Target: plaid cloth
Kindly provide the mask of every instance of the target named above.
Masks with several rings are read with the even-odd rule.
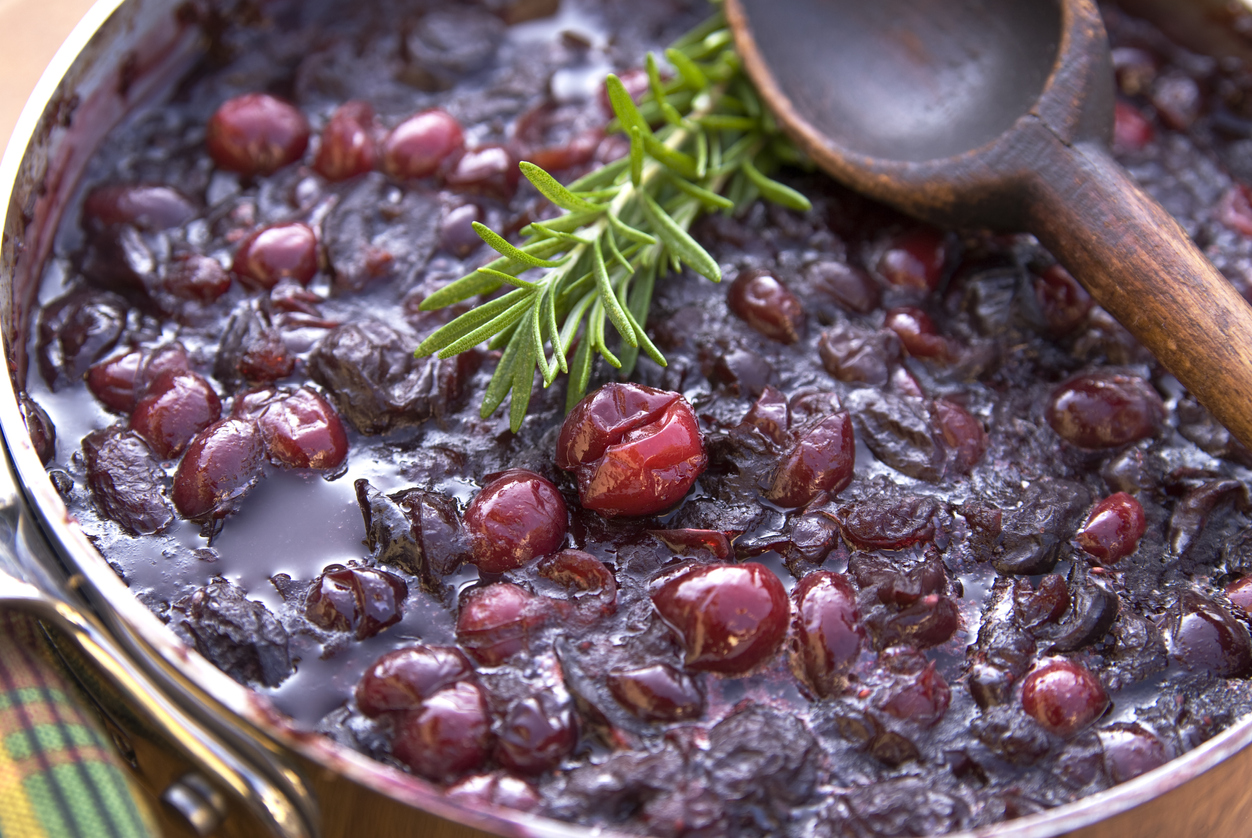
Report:
[[[35,621],[18,614],[0,614],[0,838],[145,838],[159,834],[149,809],[144,805],[96,717],[84,711]]]

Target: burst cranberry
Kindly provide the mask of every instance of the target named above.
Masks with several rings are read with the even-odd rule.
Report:
[[[1138,377],[1103,371],[1078,375],[1065,382],[1054,391],[1047,407],[1047,420],[1055,432],[1067,441],[1082,448],[1101,449],[1120,447],[1155,435],[1163,422],[1165,410],[1160,397],[1147,382]]]
[[[865,634],[857,605],[856,592],[844,576],[825,570],[806,575],[791,593],[794,609],[791,649],[793,671],[820,697],[829,697],[842,691],[846,674],[858,657]]]
[[[1151,122],[1133,105],[1120,100],[1115,103],[1114,120],[1113,147],[1120,151],[1131,152],[1140,151],[1153,141],[1155,132]]]
[[[1031,586],[1029,580],[1019,579],[1014,589],[1014,601],[1016,617],[1025,628],[1032,628],[1047,623],[1054,623],[1060,620],[1071,604],[1069,588],[1064,577],[1057,574],[1049,574],[1040,578],[1037,589]]]
[[[296,222],[268,226],[254,233],[242,242],[235,254],[231,270],[267,289],[271,289],[284,279],[290,278],[306,286],[318,271],[317,237],[314,231],[305,223]]]
[[[1226,587],[1225,592],[1228,598],[1248,615],[1252,616],[1252,576],[1247,576],[1232,582]]]
[[[649,722],[671,722],[697,718],[704,712],[704,697],[695,681],[687,674],[667,664],[657,664],[636,669],[615,671],[608,674],[607,685],[614,698],[636,716]]]
[[[674,529],[670,530],[650,530],[649,532],[676,553],[690,554],[694,551],[706,551],[718,560],[726,560],[732,557],[733,551],[730,538],[725,531],[696,529]]]
[[[185,254],[175,258],[170,264],[164,279],[164,287],[171,294],[181,299],[209,303],[218,299],[230,289],[232,280],[229,272],[214,258],[198,254]]]
[[[805,317],[803,307],[797,297],[772,272],[764,270],[746,270],[739,273],[729,289],[727,301],[731,311],[757,332],[772,340],[787,344],[795,343],[800,337],[804,329]]]
[[[257,426],[271,462],[293,468],[333,469],[342,464],[347,454],[348,444],[345,430],[336,410],[320,395],[306,386],[287,397],[268,405],[258,417]]]
[[[605,515],[645,515],[668,509],[684,496],[708,464],[697,420],[689,404],[679,394],[628,383],[611,383],[582,399],[566,418],[558,439],[556,465],[577,475],[581,505]]]
[[[136,184],[112,184],[93,189],[84,200],[83,209],[84,220],[88,225],[103,226],[129,224],[141,230],[150,231],[164,230],[179,226],[196,217],[196,208],[190,199],[169,186]]]
[[[506,767],[522,773],[536,774],[557,767],[563,759],[571,753],[577,743],[577,728],[572,706],[568,700],[562,700],[549,691],[516,702],[510,707],[500,728],[495,754],[498,761]]]
[[[892,285],[907,289],[926,292],[937,289],[943,277],[943,271],[947,258],[947,248],[943,234],[932,228],[918,228],[895,237],[881,256],[877,264],[877,272]]]
[[[1042,663],[1025,677],[1022,689],[1022,705],[1026,712],[1048,731],[1063,737],[1068,737],[1092,723],[1102,715],[1109,703],[1108,697],[1098,678],[1083,666],[1065,659],[1055,659]]]
[[[987,434],[980,421],[959,404],[945,399],[937,399],[933,405],[932,411],[935,424],[951,455],[950,464],[956,472],[963,474],[969,473],[984,457],[988,446]]]
[[[369,104],[361,101],[348,101],[338,107],[331,116],[322,132],[320,144],[312,168],[330,181],[342,181],[370,171],[374,166],[376,152],[373,132],[374,122],[374,112]]]
[[[149,386],[148,393],[136,403],[130,422],[130,428],[146,440],[157,455],[163,459],[170,459],[178,455],[190,442],[194,436],[220,418],[221,406],[219,398],[208,381],[198,374],[190,371],[167,371],[159,375]]]
[[[1165,745],[1159,738],[1138,724],[1129,723],[1112,725],[1097,732],[1103,751],[1104,763],[1111,779],[1116,783],[1126,782],[1164,764],[1169,758]]]
[[[450,158],[444,174],[444,181],[447,186],[457,191],[486,195],[506,200],[512,197],[516,191],[520,178],[520,169],[508,149],[499,145],[488,145],[470,149]]]
[[[475,674],[472,665],[462,652],[454,647],[417,645],[394,650],[383,655],[368,669],[357,685],[355,692],[358,708],[367,716],[375,717],[387,712],[411,709],[446,686],[470,678]]]
[[[1222,677],[1242,676],[1252,670],[1252,644],[1247,627],[1232,616],[1221,604],[1195,593],[1183,593],[1168,615],[1167,632],[1169,653],[1189,671],[1206,671]]]
[[[263,457],[263,445],[254,424],[233,419],[226,419],[211,425],[193,439],[177,468],[173,479],[172,499],[177,509],[184,517],[194,520],[223,517],[234,509],[236,503],[260,479]]]
[[[921,672],[896,685],[882,701],[882,710],[899,719],[914,722],[924,727],[933,726],[943,717],[950,703],[951,693],[949,686],[938,672],[934,661],[929,661]]]
[[[1146,518],[1141,504],[1132,496],[1124,492],[1118,492],[1102,500],[1093,508],[1086,521],[1076,534],[1076,542],[1087,553],[1103,564],[1113,564],[1134,552],[1146,528]]]
[[[1059,265],[1052,265],[1036,277],[1033,284],[1037,302],[1050,329],[1057,333],[1063,334],[1072,331],[1085,321],[1093,303],[1089,294],[1066,269]]]
[[[537,568],[539,575],[571,590],[577,600],[593,598],[600,603],[600,613],[612,613],[616,608],[617,583],[612,571],[602,562],[594,556],[581,550],[565,549],[540,561]]]
[[[843,308],[858,314],[867,314],[879,307],[881,300],[881,293],[878,285],[861,269],[838,261],[820,261],[809,266],[805,271],[805,275],[814,290],[830,297]]]
[[[529,649],[532,637],[540,631],[554,615],[553,602],[510,583],[497,583],[472,590],[466,595],[458,613],[456,632],[458,642],[475,661],[486,666],[497,666],[517,652]]]
[[[492,741],[490,713],[482,690],[475,682],[463,681],[440,691],[426,699],[419,708],[405,712],[397,722],[392,754],[419,775],[435,781],[447,782],[482,766],[490,755]]]
[[[306,598],[305,616],[314,624],[329,630],[353,632],[358,640],[363,640],[400,621],[401,617],[401,604],[408,595],[408,588],[403,579],[386,571],[370,568],[351,568],[340,565],[330,565],[314,583]]]
[[[780,579],[764,566],[755,562],[739,565],[718,564],[694,567],[667,581],[653,594],[652,601],[660,616],[678,635],[685,652],[685,663],[689,668],[734,675],[747,673],[772,657],[786,636],[789,619],[789,600]]]
[[[743,424],[755,427],[778,445],[785,443],[788,427],[788,406],[786,398],[782,392],[768,385],[749,409],[743,420]]]
[[[855,457],[855,441],[851,419],[847,411],[840,411],[809,429],[783,458],[773,477],[766,495],[769,500],[786,507],[798,507],[807,504],[823,492],[838,493],[851,482]]]
[[[950,356],[951,352],[947,340],[940,335],[932,318],[922,309],[912,306],[902,306],[887,311],[884,327],[895,333],[899,338],[904,349],[913,357],[942,359]]]
[[[384,140],[382,150],[383,167],[390,174],[399,178],[420,178],[433,175],[448,156],[463,146],[464,138],[460,123],[452,116],[441,110],[429,110],[410,117],[391,131]]]
[[[246,175],[269,174],[299,159],[307,146],[310,131],[307,121],[301,112],[292,105],[266,94],[250,93],[231,99],[221,105],[207,124],[206,144],[210,155],[219,167]]]
[[[464,517],[465,530],[470,540],[474,562],[480,570],[489,573],[501,573],[520,567],[535,558],[549,554],[558,549],[564,540],[568,522],[566,505],[555,485],[536,473],[515,468],[498,475],[480,491],[466,510]]]

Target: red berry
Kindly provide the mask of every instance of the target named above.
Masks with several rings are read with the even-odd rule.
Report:
[[[708,464],[697,420],[688,403],[679,394],[626,383],[612,383],[585,397],[567,416],[558,439],[556,462],[559,467],[576,472],[582,506],[608,516],[653,514],[675,505],[687,492]]]
[[[219,398],[207,380],[195,372],[170,370],[162,373],[149,385],[147,394],[137,402],[130,420],[130,428],[146,440],[157,455],[163,459],[172,459],[182,452],[195,435],[220,418],[221,406]]]
[[[867,314],[877,309],[881,301],[881,292],[878,285],[861,269],[839,261],[823,260],[812,264],[805,270],[805,274],[814,291],[830,297],[843,308],[858,314]]]
[[[461,126],[455,118],[441,110],[429,110],[410,117],[393,129],[384,140],[382,150],[384,170],[396,178],[420,178],[433,175],[448,156],[463,146],[464,138]]]
[[[670,549],[680,554],[689,555],[696,551],[706,551],[715,558],[723,561],[732,558],[734,551],[727,533],[722,531],[697,529],[672,529],[668,530],[649,530],[650,534],[656,537]]]
[[[805,322],[804,309],[797,297],[772,272],[763,270],[746,270],[739,273],[729,289],[727,298],[730,309],[751,328],[768,338],[786,344],[795,343],[802,335]]]
[[[745,674],[771,658],[785,639],[790,614],[787,594],[780,580],[768,568],[756,563],[746,563],[741,565],[719,564],[692,567],[664,583],[651,597],[660,616],[678,635],[685,652],[685,663],[690,668],[734,675]]]
[[[1164,764],[1169,758],[1165,745],[1159,738],[1138,724],[1130,723],[1112,725],[1097,732],[1103,750],[1104,762],[1110,777],[1116,783],[1126,782]]]
[[[246,175],[262,175],[271,173],[299,159],[307,146],[310,131],[307,121],[301,112],[292,105],[266,94],[253,93],[242,95],[224,102],[207,123],[206,143],[209,153],[219,167]]]
[[[170,264],[164,279],[164,287],[171,294],[181,299],[198,301],[207,303],[215,301],[230,289],[232,279],[229,272],[214,258],[197,254],[185,254],[175,258]]]
[[[1134,106],[1126,102],[1120,100],[1115,103],[1114,116],[1113,145],[1116,150],[1129,152],[1140,151],[1153,141],[1155,132],[1151,122]]]
[[[1252,616],[1252,576],[1246,576],[1232,582],[1226,587],[1225,592],[1228,598],[1248,615]]]
[[[798,507],[807,504],[824,491],[835,495],[851,482],[855,457],[855,441],[851,419],[847,411],[839,411],[809,429],[783,458],[771,481],[766,498],[784,507]]]
[[[1059,265],[1052,265],[1034,279],[1034,290],[1037,302],[1050,329],[1057,333],[1063,334],[1074,330],[1084,322],[1094,302],[1089,294],[1066,269]]]
[[[490,755],[492,739],[490,714],[482,689],[474,682],[462,681],[444,689],[427,698],[419,708],[405,712],[398,721],[392,748],[393,755],[419,775],[440,782],[447,782],[482,766]]]
[[[935,725],[944,715],[950,703],[951,693],[949,686],[938,672],[934,661],[929,661],[920,673],[913,674],[911,678],[895,686],[883,700],[881,705],[883,710],[894,717],[928,727]]]
[[[1169,613],[1166,630],[1169,653],[1189,671],[1206,671],[1222,677],[1236,677],[1246,675],[1252,668],[1252,640],[1247,627],[1233,616],[1219,603],[1195,593],[1183,593]]]
[[[382,570],[331,565],[314,582],[306,598],[305,616],[314,624],[329,630],[353,632],[357,640],[364,640],[401,620],[401,604],[409,594],[407,584],[400,577]]]
[[[445,798],[459,805],[471,809],[480,809],[485,805],[502,807],[516,811],[527,812],[537,809],[542,801],[538,793],[529,783],[522,779],[501,773],[469,776],[445,790]]]
[[[944,234],[932,228],[918,228],[895,237],[889,244],[877,263],[877,272],[891,284],[902,288],[925,292],[937,289],[943,277],[943,271],[947,258],[947,250]]]
[[[865,635],[857,603],[856,592],[844,576],[829,571],[818,571],[805,576],[791,593],[794,611],[791,655],[793,670],[817,695],[824,698],[839,694],[845,686],[845,675],[858,658]]]
[[[1076,541],[1083,550],[1102,564],[1113,564],[1134,552],[1146,528],[1146,518],[1141,504],[1132,496],[1124,492],[1118,492],[1098,502],[1076,535]]]
[[[959,404],[945,399],[939,399],[934,402],[932,410],[935,425],[952,456],[950,462],[955,471],[962,474],[968,474],[984,457],[988,446],[988,437],[980,421]]]
[[[458,192],[480,194],[507,200],[515,194],[520,178],[520,169],[508,149],[499,145],[488,145],[467,150],[449,159],[449,164],[445,167],[444,178],[445,185]]]
[[[124,354],[98,362],[88,369],[85,378],[88,389],[107,408],[115,412],[128,413],[133,410],[136,403],[137,382],[145,355],[140,350],[133,350]]]
[[[1026,712],[1048,731],[1063,737],[1068,737],[1095,721],[1103,714],[1109,703],[1108,697],[1098,678],[1083,666],[1065,659],[1054,659],[1042,663],[1024,678],[1022,690],[1022,705]]]
[[[1120,447],[1155,435],[1164,420],[1165,409],[1160,397],[1145,380],[1137,377],[1102,370],[1070,378],[1054,391],[1046,411],[1047,420],[1055,432],[1067,441],[1082,448],[1101,449]]]
[[[266,407],[257,419],[257,426],[270,460],[277,464],[292,468],[333,469],[342,464],[347,455],[348,443],[345,429],[336,411],[320,394],[305,386],[289,396],[273,402]]]
[[[316,233],[305,223],[293,222],[266,227],[254,233],[244,240],[236,251],[232,266],[233,271],[266,289],[271,289],[284,279],[290,278],[304,285],[308,284],[318,272],[318,245]]]
[[[470,542],[474,562],[482,572],[501,573],[520,567],[535,558],[547,555],[557,550],[564,540],[568,522],[566,505],[555,485],[536,473],[520,469],[514,469],[499,474],[478,493],[464,513],[464,526]]]
[[[462,652],[454,647],[416,645],[394,650],[383,655],[368,669],[357,685],[355,692],[358,707],[365,715],[373,717],[389,712],[411,709],[444,687],[474,676],[473,666]]]
[[[312,168],[330,181],[342,181],[370,171],[374,166],[376,154],[373,130],[374,126],[374,113],[369,104],[359,101],[348,101],[339,106],[331,116],[322,132],[320,144]]]
[[[497,666],[516,653],[530,649],[531,641],[555,615],[554,601],[538,596],[510,583],[498,583],[471,590],[464,598],[458,614],[456,631],[457,641],[475,661],[485,666]]]
[[[944,359],[950,357],[952,353],[947,340],[940,335],[932,318],[922,309],[912,306],[902,306],[887,311],[884,327],[895,333],[899,338],[905,350],[913,357]]]
[[[617,583],[612,571],[602,562],[591,554],[575,549],[565,549],[541,560],[537,567],[537,574],[573,591],[576,601],[592,598],[599,604],[598,613],[603,614],[613,613],[616,609]]]
[[[539,773],[557,767],[573,750],[578,738],[576,722],[572,707],[568,701],[563,701],[549,691],[545,691],[517,702],[510,707],[500,728],[495,754],[498,761],[506,767],[522,773]]]
[[[607,685],[614,698],[634,715],[649,722],[672,722],[698,718],[704,711],[704,697],[697,684],[689,675],[667,664],[657,664],[636,669],[615,671],[608,674]]]
[[[254,424],[234,419],[225,419],[209,426],[192,440],[174,475],[172,497],[175,506],[184,517],[194,520],[223,517],[233,510],[236,503],[260,479],[263,459],[263,445]]]
[[[111,184],[93,189],[84,200],[83,209],[84,220],[88,225],[109,226],[128,224],[145,231],[166,230],[183,224],[195,217],[197,209],[190,199],[169,186],[136,184]]]
[[[783,393],[768,385],[744,417],[743,423],[755,427],[771,440],[780,445],[785,442],[789,425],[788,418],[788,403]]]

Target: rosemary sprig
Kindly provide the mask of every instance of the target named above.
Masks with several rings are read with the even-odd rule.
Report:
[[[562,374],[568,374],[567,411],[585,394],[596,354],[627,377],[642,352],[664,367],[666,360],[643,329],[657,278],[686,266],[716,283],[722,278],[718,263],[688,232],[694,220],[706,211],[733,212],[760,197],[802,211],[811,206],[804,196],[767,175],[781,161],[794,161],[800,156],[781,135],[742,71],[720,11],[664,52],[675,76],[663,79],[654,55],[646,56],[650,90],[637,107],[619,78],[610,74],[605,82],[615,117],[612,127],[630,137],[630,155],[593,171],[567,186],[539,167],[522,161],[521,172],[562,214],[522,229],[525,242],[515,246],[481,223],[474,230],[501,256],[425,298],[421,310],[433,310],[509,287],[509,291],[474,308],[429,335],[416,350],[417,356],[451,357],[485,341],[503,351],[480,408],[483,418],[494,412],[511,392],[510,425],[516,432],[526,415],[537,367],[547,388]],[[620,339],[615,355],[607,343],[609,324]],[[534,279],[521,278],[533,270],[543,271]]]

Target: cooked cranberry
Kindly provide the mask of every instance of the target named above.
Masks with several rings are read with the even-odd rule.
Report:
[[[697,684],[689,675],[667,664],[656,664],[635,669],[612,671],[607,678],[607,685],[614,698],[638,718],[653,722],[670,722],[698,718],[704,711],[704,697]]]
[[[418,709],[406,711],[398,721],[392,748],[393,755],[419,775],[435,781],[446,782],[483,765],[489,757],[492,742],[490,713],[482,690],[475,682],[462,681],[444,689],[427,698]]]
[[[1063,737],[1068,737],[1092,723],[1102,715],[1109,703],[1108,697],[1098,678],[1082,665],[1065,659],[1054,659],[1042,663],[1024,678],[1022,690],[1022,705],[1026,712],[1048,731]]]
[[[532,639],[554,616],[553,601],[535,595],[518,586],[508,583],[497,583],[472,590],[465,596],[458,614],[456,632],[458,642],[474,660],[485,666],[497,666],[519,651],[528,650]]]
[[[938,672],[934,661],[929,661],[919,673],[910,673],[911,678],[900,683],[885,696],[881,705],[883,710],[896,718],[914,722],[924,727],[934,726],[944,715],[951,701],[951,692],[947,683]]]
[[[56,444],[56,436],[55,427],[51,419],[41,406],[24,393],[19,393],[18,400],[21,413],[34,449],[43,464],[47,465],[55,456]]]
[[[260,479],[263,459],[263,445],[254,424],[234,419],[225,419],[209,426],[192,440],[174,475],[172,499],[177,509],[184,517],[194,520],[225,516],[234,509],[236,503]]]
[[[390,174],[399,178],[420,178],[432,175],[449,155],[463,146],[464,138],[460,123],[452,116],[441,110],[429,110],[410,117],[393,129],[384,140],[382,150],[383,167]]]
[[[115,412],[128,413],[133,410],[136,402],[137,381],[144,357],[140,350],[132,350],[122,355],[107,359],[91,366],[88,370],[85,378],[88,389],[107,408]]]
[[[880,386],[888,382],[891,365],[899,357],[901,348],[899,340],[894,333],[868,329],[847,322],[838,324],[822,334],[818,346],[819,354],[826,371],[839,381],[861,383]]]
[[[899,549],[915,544],[931,541],[935,535],[935,518],[939,511],[939,505],[933,497],[922,495],[909,495],[900,497],[871,496],[838,509],[838,521],[844,536],[850,544],[864,550]]]
[[[564,540],[568,522],[568,514],[564,501],[555,485],[536,473],[515,468],[498,475],[480,491],[466,510],[464,517],[465,530],[470,540],[474,563],[486,573],[501,573],[520,567],[535,558],[549,554],[558,549]]]
[[[520,168],[506,147],[498,145],[488,145],[470,149],[451,157],[444,173],[444,183],[455,191],[487,195],[506,200],[512,197],[516,190],[520,179]]]
[[[1164,764],[1169,758],[1165,745],[1157,736],[1136,723],[1112,725],[1097,732],[1103,751],[1104,763],[1111,779],[1116,783],[1126,782]]]
[[[84,200],[83,210],[84,220],[88,225],[105,226],[128,224],[145,231],[158,231],[180,226],[196,216],[196,208],[190,199],[169,186],[136,184],[112,184],[93,189]]]
[[[208,303],[216,300],[226,293],[230,288],[232,280],[229,272],[214,258],[198,254],[184,254],[177,257],[170,263],[164,278],[164,286],[167,291],[178,298]]]
[[[697,420],[688,403],[679,394],[628,383],[610,383],[584,398],[566,417],[558,439],[556,465],[577,475],[581,505],[605,515],[644,515],[662,511],[680,501],[706,467],[707,459]]]
[[[856,592],[844,576],[826,571],[818,571],[805,576],[792,592],[794,612],[791,646],[792,666],[798,675],[819,697],[829,697],[843,691],[846,674],[858,657],[865,634],[857,605]]]
[[[908,644],[920,649],[928,648],[948,642],[960,626],[960,613],[955,603],[950,597],[930,592],[899,611],[880,611],[867,618],[867,623],[874,635],[875,645],[879,648],[888,648],[895,645]]]
[[[1196,81],[1189,76],[1177,73],[1159,76],[1153,85],[1149,97],[1161,120],[1165,125],[1176,130],[1188,130],[1203,111],[1205,106],[1203,95]]]
[[[795,343],[803,333],[805,320],[804,309],[799,300],[773,272],[766,270],[745,270],[740,272],[729,288],[727,300],[730,309],[751,328],[768,338],[786,344]]]
[[[1221,604],[1195,593],[1183,593],[1169,613],[1166,631],[1170,654],[1190,671],[1206,671],[1222,677],[1242,676],[1252,670],[1252,644],[1247,627],[1233,617]]]
[[[473,228],[473,223],[482,221],[482,212],[477,205],[470,203],[452,208],[445,213],[440,228],[440,247],[458,257],[466,257],[484,243]]]
[[[1222,223],[1246,236],[1252,236],[1252,189],[1245,185],[1237,183],[1230,188],[1222,197],[1219,202],[1216,214]]]
[[[347,455],[348,445],[346,433],[337,411],[319,394],[306,386],[287,397],[269,404],[257,418],[257,425],[270,461],[292,468],[333,469],[342,464]]]
[[[775,388],[767,386],[744,417],[743,423],[754,426],[777,444],[782,445],[786,438],[788,426],[788,404],[785,396]]]
[[[749,349],[741,348],[733,348],[727,351],[719,353],[714,360],[708,378],[711,383],[728,391],[732,394],[753,397],[762,393],[774,376],[774,368],[765,358]]]
[[[1057,574],[1047,574],[1040,579],[1037,588],[1031,586],[1028,579],[1018,579],[1014,588],[1014,600],[1016,617],[1023,627],[1033,628],[1042,624],[1058,622],[1071,605],[1071,598],[1065,578]]]
[[[268,226],[252,234],[241,243],[235,254],[231,270],[268,290],[284,279],[290,278],[306,286],[318,272],[318,245],[316,233],[305,223],[295,222]]]
[[[1086,521],[1078,531],[1075,540],[1082,549],[1102,564],[1113,564],[1134,552],[1146,528],[1146,518],[1141,504],[1132,496],[1124,492],[1119,492],[1101,500],[1092,510]]]
[[[947,340],[940,335],[932,318],[922,309],[912,306],[904,306],[891,309],[887,312],[884,327],[894,332],[899,338],[904,349],[913,357],[943,359],[949,357],[952,353]]]
[[[822,492],[836,494],[851,482],[855,455],[855,441],[851,419],[847,411],[840,411],[809,429],[783,458],[773,477],[765,497],[784,507],[798,507],[808,503]]]
[[[447,788],[444,795],[447,799],[461,806],[480,811],[483,805],[497,806],[516,811],[529,812],[538,808],[541,802],[538,792],[526,781],[507,774],[498,773],[472,775]]]
[[[1081,448],[1098,449],[1120,447],[1155,435],[1163,422],[1165,411],[1161,398],[1147,382],[1138,377],[1098,370],[1069,379],[1054,391],[1047,407],[1047,419],[1053,430],[1065,440]]]
[[[128,307],[124,299],[114,294],[90,289],[81,289],[70,292],[44,306],[40,312],[38,323],[37,351],[41,375],[54,391],[68,382],[79,380],[91,365],[103,358],[116,346],[126,327]]]
[[[367,103],[353,100],[343,103],[332,114],[321,134],[321,142],[314,160],[313,169],[330,181],[342,181],[370,171],[374,165],[376,153],[373,133],[374,115],[372,107]]]
[[[1225,592],[1230,601],[1244,611],[1247,615],[1252,615],[1252,576],[1246,576],[1227,585]]]
[[[592,160],[605,137],[603,129],[598,127],[586,130],[574,135],[564,144],[527,149],[520,157],[549,172],[559,171],[588,163]]]
[[[813,289],[828,295],[843,308],[858,314],[867,314],[878,308],[881,300],[881,293],[877,284],[862,270],[842,262],[828,261],[819,261],[806,268],[805,273]]]
[[[207,380],[198,374],[190,371],[167,371],[159,375],[149,386],[148,393],[136,403],[130,422],[130,428],[146,440],[161,459],[175,458],[190,442],[194,436],[221,417],[220,399]]]
[[[206,143],[210,155],[221,168],[247,175],[269,174],[299,159],[307,146],[310,131],[305,116],[293,105],[266,94],[250,93],[228,100],[219,107],[207,124]]]
[[[131,534],[149,534],[163,531],[174,521],[174,514],[165,495],[164,476],[148,445],[134,433],[125,431],[120,424],[88,434],[82,442],[87,482],[96,506],[107,517],[115,521]]]
[[[653,604],[664,621],[677,633],[685,651],[685,664],[691,668],[735,675],[746,673],[774,656],[786,636],[789,619],[789,600],[780,580],[764,566],[755,562],[739,565],[716,564],[694,567],[667,581],[652,596]]]
[[[510,707],[500,728],[495,754],[498,761],[509,769],[524,773],[539,773],[557,767],[573,750],[578,738],[575,716],[570,702],[561,700],[550,691],[545,691],[517,702]]]
[[[648,531],[676,553],[687,554],[693,551],[706,551],[719,560],[726,560],[732,557],[733,551],[730,538],[726,532],[714,530],[692,529],[673,529],[669,530],[651,530]]]
[[[1063,334],[1072,331],[1085,321],[1093,303],[1089,294],[1073,277],[1067,270],[1058,264],[1050,266],[1036,277],[1033,284],[1036,299],[1049,328],[1055,332]]]
[[[1135,106],[1120,100],[1115,103],[1113,145],[1118,151],[1133,152],[1140,151],[1153,141],[1156,132],[1151,123]]]
[[[564,549],[538,562],[537,571],[539,575],[573,591],[576,599],[593,597],[601,604],[600,613],[612,613],[616,607],[617,583],[612,571],[602,562],[594,556],[581,550]]]
[[[825,390],[803,390],[793,395],[788,405],[787,425],[793,432],[802,430],[825,419],[841,410],[841,400],[836,392]]]
[[[961,405],[946,399],[939,399],[934,402],[932,409],[936,427],[950,454],[950,465],[958,473],[967,474],[984,458],[988,445],[988,438],[982,423]]]
[[[415,645],[394,650],[383,655],[368,669],[356,686],[355,694],[357,705],[363,714],[373,717],[388,712],[411,709],[446,686],[471,678],[475,674],[472,665],[462,652],[454,647]]]
[[[894,237],[877,262],[877,272],[891,284],[903,288],[923,292],[937,289],[943,277],[943,271],[947,258],[947,250],[944,234],[932,228],[918,228]]]
[[[358,640],[363,640],[400,621],[401,617],[401,605],[409,593],[407,585],[400,577],[382,570],[331,565],[313,583],[306,598],[305,616],[314,624],[329,630],[353,632]]]

